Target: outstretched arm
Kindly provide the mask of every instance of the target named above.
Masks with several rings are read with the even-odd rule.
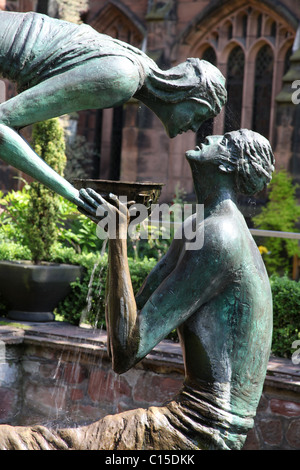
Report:
[[[0,105],[0,159],[25,173],[88,212],[88,215],[96,216],[95,209],[84,203],[77,190],[69,183],[48,166],[13,129],[18,129],[36,122],[41,121],[82,109],[115,107],[129,100],[139,85],[139,75],[137,67],[126,57],[104,57],[98,59],[90,60],[88,65],[79,65],[69,71],[50,78],[23,92]]]
[[[47,187],[75,204],[82,209],[86,211],[89,216],[96,217],[96,209],[82,199],[78,190],[74,188],[71,184],[57,173],[38,156],[17,132],[0,123],[0,158],[9,164],[28,175],[36,179]]]

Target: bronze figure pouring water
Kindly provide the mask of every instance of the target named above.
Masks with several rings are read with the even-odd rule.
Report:
[[[0,105],[0,158],[16,168],[33,177],[80,207],[87,209],[91,215],[96,215],[93,207],[87,206],[76,189],[47,166],[30,148],[16,131],[25,126],[47,119],[76,111],[92,108],[107,108],[121,105],[134,96],[156,113],[163,123],[169,136],[174,137],[179,133],[192,129],[196,131],[205,120],[218,114],[226,100],[225,80],[219,70],[208,62],[192,59],[169,70],[163,71],[143,52],[125,43],[98,33],[88,25],[78,25],[34,13],[14,13],[1,11],[0,16],[0,75],[15,81],[21,93]]]
[[[76,34],[89,34],[93,37],[91,50],[83,46],[90,67],[84,67],[78,60],[76,49],[63,59],[57,50],[52,50],[58,65],[49,76],[41,74],[42,80],[0,107],[0,158],[35,177],[59,193],[77,203],[88,216],[97,221],[97,211],[100,206],[119,221],[117,236],[109,237],[109,275],[107,289],[107,322],[109,345],[114,371],[123,373],[132,367],[174,328],[178,329],[185,365],[185,376],[181,391],[169,402],[162,406],[128,411],[76,429],[48,429],[42,426],[28,427],[0,426],[0,449],[128,449],[241,449],[253,421],[261,393],[269,357],[272,329],[272,300],[268,277],[260,255],[237,205],[237,194],[242,193],[248,195],[257,193],[270,181],[274,165],[274,158],[269,142],[259,134],[246,130],[239,130],[220,136],[211,136],[199,147],[185,154],[191,168],[198,203],[204,205],[204,219],[200,221],[193,215],[183,223],[204,242],[197,250],[190,250],[186,238],[174,239],[168,252],[149,275],[136,298],[133,293],[127,259],[126,235],[130,218],[128,208],[114,196],[106,200],[92,190],[84,189],[79,194],[68,184],[43,165],[11,127],[18,128],[30,123],[37,117],[45,119],[61,112],[87,108],[90,103],[89,93],[96,94],[99,107],[115,106],[134,96],[138,97],[161,118],[170,137],[189,128],[195,130],[207,118],[218,113],[225,101],[224,81],[219,71],[206,63],[192,59],[164,73],[139,51],[110,39],[106,55],[99,57],[93,55],[97,39],[92,30],[63,24]],[[31,14],[26,19],[28,41],[37,36],[44,26],[59,28],[62,23]],[[19,55],[27,74],[29,45]],[[0,20],[10,21],[7,13],[0,13]],[[18,19],[24,26],[26,18],[22,14]],[[185,84],[180,92],[178,86],[183,80]],[[181,97],[179,101],[174,98],[178,92]],[[69,87],[68,76],[74,79]],[[169,81],[176,86],[169,89]]]

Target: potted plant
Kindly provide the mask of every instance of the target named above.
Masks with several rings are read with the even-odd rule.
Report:
[[[68,294],[71,282],[75,281],[81,274],[81,266],[55,263],[51,262],[51,248],[56,242],[59,231],[59,211],[60,197],[35,180],[30,185],[28,193],[29,199],[20,216],[20,222],[22,242],[31,252],[31,261],[0,261],[0,291],[8,306],[7,317],[14,320],[41,321],[50,321],[54,320],[53,310],[60,301]],[[41,156],[55,171],[62,175],[66,164],[64,134],[58,119],[52,119],[47,121],[38,123],[33,126],[33,146],[37,154]]]

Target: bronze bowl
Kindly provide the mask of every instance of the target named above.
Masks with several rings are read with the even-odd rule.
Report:
[[[142,204],[149,208],[151,204],[155,204],[158,200],[160,196],[162,188],[165,184],[161,183],[116,181],[95,179],[74,179],[73,183],[76,189],[86,188],[90,188],[94,190],[105,198],[111,193],[119,197],[126,197],[128,202],[134,201],[137,204]]]

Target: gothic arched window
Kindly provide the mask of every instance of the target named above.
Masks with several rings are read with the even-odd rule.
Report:
[[[233,130],[239,129],[241,125],[241,120],[242,104],[243,92],[244,72],[245,58],[243,50],[240,46],[236,46],[229,55],[227,63],[227,91],[228,95],[227,102],[225,109],[225,118],[224,131],[227,132]]]
[[[217,61],[216,56],[216,54],[213,48],[211,47],[207,47],[203,53],[202,55],[202,59],[207,61],[214,65],[216,65]]]
[[[269,45],[265,44],[261,48],[257,54],[255,64],[255,79],[254,86],[253,109],[252,129],[260,133],[266,137],[269,138],[270,118],[270,112],[272,100],[273,69],[274,58],[272,50]]]
[[[226,79],[226,85],[228,93],[228,104],[224,106],[222,112],[213,120],[213,134],[219,134],[240,128],[255,129],[268,137],[273,145],[274,140],[275,124],[275,98],[282,86],[282,78],[289,65],[290,50],[295,36],[295,32],[292,26],[274,11],[261,9],[258,1],[254,1],[252,8],[240,7],[228,14],[224,11],[224,15],[219,23],[213,21],[197,25],[197,29],[191,28],[189,33],[185,37],[185,44],[191,44],[190,57],[200,57],[205,58],[213,63],[219,68]],[[211,54],[217,58],[216,62],[207,57]],[[182,56],[186,57],[186,50],[182,48]],[[202,125],[201,134],[205,133]],[[197,53],[204,50],[204,54]]]

